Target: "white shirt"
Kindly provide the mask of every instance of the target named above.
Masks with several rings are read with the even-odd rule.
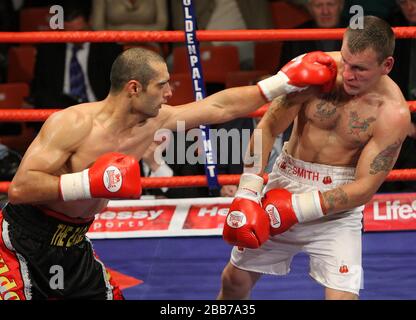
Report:
[[[86,42],[88,43],[83,43],[81,48],[77,52],[77,58],[83,71],[84,75],[85,83],[86,87],[87,97],[90,102],[96,101],[97,99],[94,94],[91,87],[88,76],[88,58],[90,47],[90,43]],[[72,43],[67,43],[66,48],[65,62],[64,81],[63,93],[70,95],[70,62],[72,55],[72,51],[74,44]]]
[[[160,165],[156,171],[152,171],[145,161],[142,161],[143,175],[141,176],[158,177],[172,177],[173,175],[173,170],[163,161]],[[162,192],[167,192],[169,188],[165,187],[161,187]]]

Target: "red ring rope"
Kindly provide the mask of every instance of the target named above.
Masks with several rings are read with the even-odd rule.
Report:
[[[85,31],[81,32],[47,31],[45,32],[0,32],[0,43],[29,43],[52,42],[148,42],[152,41],[163,42],[184,42],[184,32],[180,31]],[[197,32],[197,38],[201,41],[225,41],[230,40],[235,41],[306,40],[320,40],[341,39],[345,29],[280,29],[276,30],[203,30]],[[201,186],[207,186],[206,176],[173,177],[142,178],[142,188],[180,187]],[[0,121],[43,121],[54,112],[60,109],[1,109],[0,114]],[[416,180],[416,169],[405,169],[403,170],[391,170],[385,181],[410,180]],[[394,31],[397,38],[416,38],[416,27],[394,27]],[[240,175],[219,175],[219,184],[224,185],[238,185]],[[269,105],[265,105],[248,116],[258,117],[263,116]],[[0,193],[6,193],[11,182],[0,182]],[[416,101],[409,101],[410,112],[416,112]]]
[[[38,32],[0,32],[0,43],[21,43],[74,42],[182,42],[186,39],[183,31],[80,31],[76,32],[72,31],[40,31]],[[274,41],[297,40],[328,40],[341,39],[345,30],[344,28],[338,28],[336,29],[273,29],[251,30],[203,30],[197,31],[197,39],[200,41]],[[395,27],[393,29],[397,38],[416,38],[416,27]]]
[[[145,177],[141,179],[142,188],[183,187],[188,187],[207,186],[206,176],[202,175],[195,175],[193,176],[186,176],[164,177],[153,177],[147,178]],[[416,169],[403,169],[401,170],[392,170],[387,177],[385,181],[411,181],[416,180]],[[226,174],[218,176],[219,185],[238,185],[239,183],[240,175],[236,174]],[[11,182],[0,182],[0,193],[6,193]],[[265,182],[267,182],[268,176],[264,174]]]
[[[9,122],[28,122],[45,121],[51,114],[60,110],[61,109],[0,109],[0,121]],[[248,114],[248,117],[259,117],[263,116],[267,109],[270,104],[266,104],[254,112]],[[416,101],[408,101],[409,105],[410,112],[416,112]]]

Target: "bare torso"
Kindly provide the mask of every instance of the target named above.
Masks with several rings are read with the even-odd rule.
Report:
[[[106,122],[100,120],[98,113],[100,109],[98,103],[89,106],[91,111],[84,116],[90,116],[92,120],[92,127],[88,134],[79,145],[63,166],[53,174],[57,176],[67,173],[79,172],[91,166],[98,157],[109,152],[118,152],[134,156],[139,160],[153,140],[155,131],[160,128],[164,116],[149,119],[143,123],[139,123],[122,130],[115,131],[106,127]],[[68,201],[70,202],[56,201],[41,204],[45,207],[70,217],[84,218],[88,219],[105,208],[109,200],[105,199],[90,199],[90,200]],[[97,106],[97,112],[93,111]],[[36,146],[36,140],[33,145]],[[82,109],[83,113],[85,108]]]
[[[169,78],[166,66],[160,64],[160,75],[151,81],[146,92],[138,91],[133,82],[119,93],[110,94],[102,101],[74,106],[56,113],[47,119],[40,132],[26,152],[9,188],[8,195],[11,204],[30,204],[41,205],[68,216],[80,218],[91,218],[108,204],[108,200],[98,199],[64,202],[60,200],[59,180],[62,174],[79,172],[89,167],[102,155],[109,152],[118,152],[133,156],[139,161],[153,140],[156,132],[160,128],[176,130],[178,121],[186,121],[186,128],[193,128],[202,123],[221,123],[248,114],[264,104],[264,99],[256,85],[225,90],[199,101],[175,107],[164,105],[171,92],[167,83]]]
[[[402,101],[403,97],[397,86],[388,76],[384,76],[377,87],[372,92],[356,97],[346,95],[342,88],[342,78],[338,76],[336,88],[329,94],[316,95],[303,104],[296,119],[295,119],[292,133],[286,149],[289,154],[301,160],[316,163],[338,166],[355,167],[362,150],[372,136],[378,117],[389,108],[400,108],[398,101]]]

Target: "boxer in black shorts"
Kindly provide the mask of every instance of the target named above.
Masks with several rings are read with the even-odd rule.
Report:
[[[85,235],[94,219],[85,220],[67,219],[58,213],[30,205],[9,205],[2,212],[0,219],[0,229],[1,233],[0,242],[0,272],[3,280],[1,284],[2,291],[8,290],[4,299],[84,299],[122,299],[121,290],[113,282],[101,261],[94,254],[91,243]]]
[[[160,129],[176,130],[178,121],[184,121],[186,130],[202,124],[221,123],[248,114],[263,105],[266,100],[257,86],[248,86],[224,90],[199,101],[180,106],[171,107],[165,104],[172,94],[169,83],[169,73],[165,62],[161,56],[151,51],[140,48],[131,48],[120,54],[113,63],[110,76],[111,88],[107,97],[101,101],[79,104],[54,113],[47,119],[39,133],[26,152],[9,188],[7,206],[3,209],[0,275],[0,299],[29,299],[66,298],[111,299],[120,297],[116,286],[107,281],[105,268],[96,258],[85,233],[94,216],[107,206],[109,199],[139,198],[141,193],[140,172],[138,162],[154,140],[155,133]],[[64,273],[63,289],[51,288],[55,269]]]

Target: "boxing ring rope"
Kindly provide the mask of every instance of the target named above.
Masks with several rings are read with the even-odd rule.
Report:
[[[0,32],[0,43],[29,43],[74,42],[184,42],[186,34],[182,31],[83,31],[77,32],[55,31],[44,31],[42,32]],[[197,31],[197,37],[199,41],[265,41],[310,40],[328,40],[341,39],[345,29],[340,28],[336,29],[300,29],[234,30],[203,30]],[[141,183],[144,188],[179,187],[206,186],[208,181],[205,175],[198,176],[170,177],[162,177],[142,178]],[[60,109],[0,109],[0,121],[15,122],[45,121],[50,115]],[[391,170],[385,181],[393,181],[416,180],[416,169],[405,169],[403,170]],[[393,27],[394,32],[397,38],[416,38],[416,27]],[[218,175],[220,185],[238,185],[240,175]],[[251,117],[261,117],[267,109],[267,104],[247,116]],[[0,182],[0,193],[7,192],[10,182]],[[410,112],[416,112],[416,101],[408,101]],[[267,174],[265,178],[267,182]]]
[[[0,32],[0,43],[22,43],[77,42],[185,42],[185,35],[183,31],[77,31],[42,31],[40,32]],[[337,28],[333,29],[271,29],[249,30],[200,30],[196,32],[198,41],[288,41],[299,40],[332,40],[341,39],[345,29],[343,28]],[[393,29],[397,38],[416,38],[416,27],[394,27]]]
[[[38,122],[45,121],[51,114],[60,110],[60,109],[7,109],[0,109],[0,121],[9,122]],[[254,118],[263,116],[267,110],[269,104],[265,104],[257,110],[247,115],[247,117],[252,117]],[[416,101],[408,101],[409,107],[410,112],[416,112]]]
[[[159,188],[166,187],[171,188],[178,187],[176,188],[185,187],[196,187],[207,186],[207,180],[205,175],[194,175],[190,176],[158,177],[145,177],[141,178],[141,184],[143,188]],[[416,169],[402,169],[400,170],[392,170],[385,179],[387,181],[412,181],[416,180]],[[220,174],[218,177],[218,181],[220,185],[239,185],[240,174]],[[0,182],[0,193],[6,193],[10,183],[10,182]],[[266,184],[269,176],[266,174],[263,176]]]

